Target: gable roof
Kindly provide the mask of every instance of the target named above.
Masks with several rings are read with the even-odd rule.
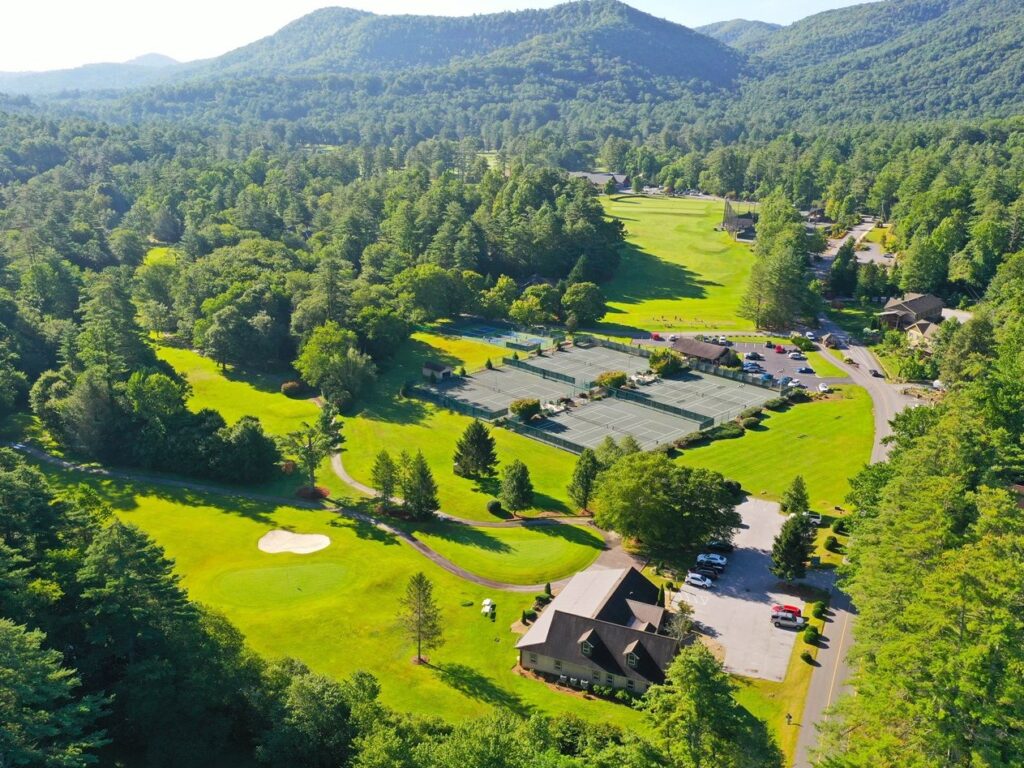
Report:
[[[939,327],[937,324],[924,320],[920,320],[907,327],[907,332],[916,331],[926,338],[930,338],[935,335]]]
[[[721,346],[714,344],[683,337],[672,343],[672,348],[683,355],[711,361],[716,361],[727,355],[730,350],[726,347]]]
[[[944,306],[943,300],[931,294],[909,293],[902,297],[890,299],[884,307],[886,313],[893,312],[902,314],[907,313],[918,316],[941,312]]]
[[[569,172],[570,178],[582,178],[587,180],[596,186],[605,186],[609,180],[614,179],[618,185],[625,185],[629,180],[627,175],[623,174],[618,174],[595,172]]]
[[[428,361],[423,364],[424,369],[437,372],[451,371],[453,367],[436,361]]]
[[[578,574],[566,585],[518,643],[517,647],[565,661],[599,668],[604,672],[652,683],[663,681],[665,668],[678,650],[678,643],[673,638],[656,633],[664,626],[667,611],[657,604],[658,588],[635,569],[610,569],[592,568]],[[639,656],[637,668],[628,667],[627,656],[631,651]],[[594,647],[591,656],[584,656],[581,647],[584,639]]]

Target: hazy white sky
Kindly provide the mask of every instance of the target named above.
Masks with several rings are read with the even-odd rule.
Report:
[[[215,56],[270,34],[296,18],[318,8],[339,4],[380,13],[402,13],[458,15],[554,5],[562,0],[330,0],[100,0],[5,0],[0,15],[0,71],[19,71],[63,68],[98,61],[123,61],[148,52],[160,52],[182,61]],[[787,23],[819,11],[854,4],[862,0],[627,0],[636,8],[690,26],[739,17]]]

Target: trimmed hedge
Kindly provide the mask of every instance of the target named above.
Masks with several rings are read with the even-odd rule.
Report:
[[[820,638],[820,632],[814,625],[808,625],[803,634],[803,639],[806,644],[812,645],[816,645]]]

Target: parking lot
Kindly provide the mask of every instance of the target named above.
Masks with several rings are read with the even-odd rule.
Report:
[[[743,343],[735,343],[732,347],[741,358],[749,352],[756,352],[762,355],[765,359],[760,361],[748,361],[760,363],[766,372],[771,374],[777,379],[787,376],[799,380],[811,390],[824,380],[817,373],[813,374],[798,373],[798,369],[802,367],[813,367],[813,363],[806,360],[793,360],[787,355],[797,349],[791,344],[783,345],[787,353],[781,354],[767,348],[764,343]],[[827,379],[834,383],[835,379]]]
[[[757,499],[749,499],[738,507],[744,525],[734,537],[735,550],[727,555],[729,565],[711,589],[706,590],[684,584],[673,598],[674,603],[681,599],[693,606],[693,619],[705,628],[706,633],[725,651],[724,666],[730,673],[781,682],[785,677],[794,644],[801,637],[796,631],[774,627],[770,621],[770,608],[773,603],[805,605],[803,600],[795,599],[768,570],[772,545],[785,519],[775,503]]]

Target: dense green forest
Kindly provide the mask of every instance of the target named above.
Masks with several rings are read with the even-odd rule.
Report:
[[[158,84],[131,90],[0,97],[0,416],[32,415],[68,457],[241,485],[271,478],[290,450],[250,417],[229,426],[219,412],[188,409],[189,383],[154,354],[150,334],[200,350],[224,369],[281,373],[291,393],[320,394],[327,403],[317,439],[338,440],[336,417],[360,401],[417,326],[469,313],[522,326],[590,327],[606,313],[603,288],[620,270],[623,224],[606,216],[598,191],[565,171],[603,166],[646,184],[760,201],[758,240],[742,313],[760,327],[813,323],[829,298],[842,297],[870,310],[878,298],[906,291],[932,292],[975,313],[967,323],[944,322],[929,359],[905,357],[949,390],[934,407],[910,409],[896,419],[890,460],[865,469],[852,483],[852,537],[842,574],[860,615],[853,658],[857,695],[844,698],[822,744],[819,766],[1006,767],[1020,765],[1024,729],[1022,512],[1007,487],[1024,479],[1024,125],[1019,113],[1024,7],[1010,0],[896,0],[828,12],[784,28],[730,22],[698,34],[608,0],[593,0],[548,10],[457,19],[392,18],[333,8],[299,20],[280,33],[200,66],[166,67]],[[777,766],[780,758],[765,730],[736,706],[721,666],[704,651],[687,649],[669,672],[670,685],[647,697],[649,737],[569,718],[495,716],[457,726],[391,712],[377,700],[378,682],[363,673],[339,683],[290,660],[266,662],[226,620],[189,600],[163,552],[86,490],[57,492],[26,460],[0,449],[0,679],[0,765],[82,765],[553,766]],[[807,230],[798,211],[821,206],[839,234],[869,214],[887,223],[885,247],[896,254],[889,269],[857,265],[851,243],[817,279],[810,270],[825,241]]]

